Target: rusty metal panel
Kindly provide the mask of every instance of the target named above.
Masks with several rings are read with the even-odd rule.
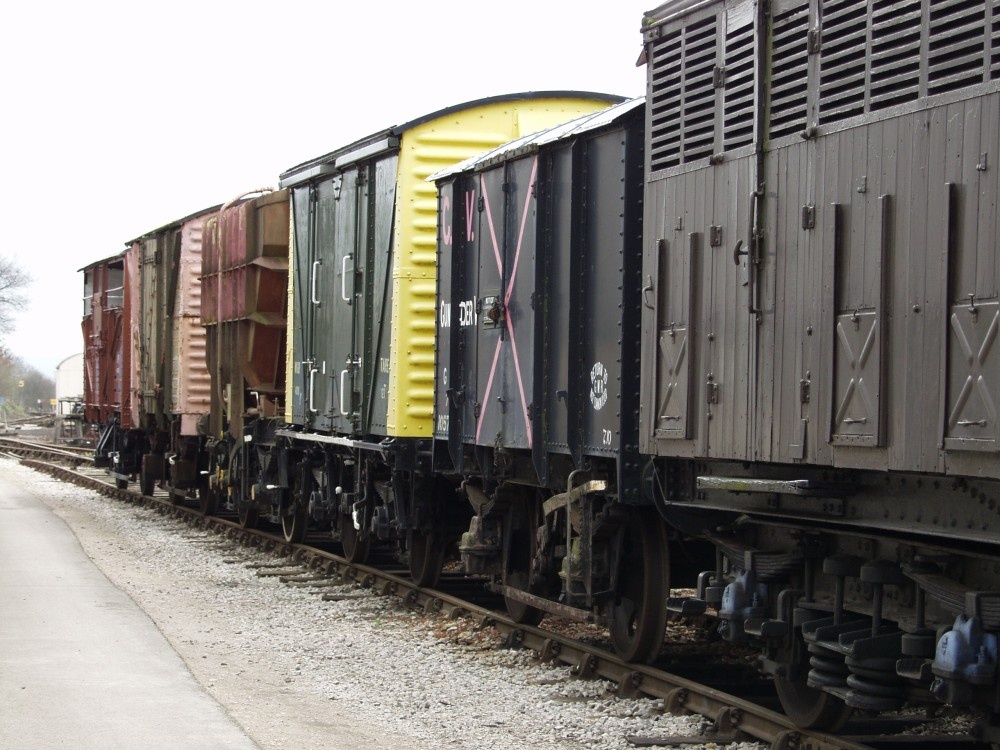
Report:
[[[139,272],[141,249],[139,243],[132,243],[125,252],[124,279],[124,311],[123,318],[122,367],[124,375],[122,389],[122,410],[121,425],[123,429],[139,428],[141,421],[141,403],[139,393],[141,355],[140,350],[140,287]]]
[[[140,407],[133,421],[155,435],[160,450],[169,445],[170,423],[180,417],[182,435],[193,434],[195,417],[207,413],[209,406],[209,382],[205,361],[204,331],[201,324],[201,304],[202,240],[205,221],[216,209],[208,209],[148,233],[132,243],[137,256],[137,297],[133,314],[137,343],[137,377],[135,388]]]
[[[208,413],[210,402],[210,382],[206,361],[205,330],[201,323],[201,285],[200,281],[202,242],[205,217],[198,217],[184,223],[180,229],[180,240],[172,317],[171,376],[172,396],[168,411],[182,417],[180,435],[197,435],[197,417]]]
[[[172,375],[172,388],[171,413],[179,415],[199,415],[208,413],[210,398],[210,385],[206,363],[205,338],[205,330],[196,316],[175,316],[173,322],[172,350],[174,354],[176,363]]]
[[[207,328],[206,360],[211,379],[211,433],[218,436],[225,430],[238,439],[242,434],[243,422],[251,412],[269,418],[281,414],[284,392],[287,288],[288,283],[289,200],[287,190],[244,197],[227,205],[218,213],[206,219],[203,241],[203,297],[202,319]],[[225,293],[222,299],[211,297],[220,287]]]
[[[127,341],[124,323],[124,258],[120,255],[88,266],[84,270],[84,313],[82,328],[84,341],[83,380],[84,419],[104,426],[121,413],[123,393],[127,393],[127,372],[124,368],[124,349]]]
[[[165,385],[161,365],[164,354],[164,343],[163,326],[165,302],[162,289],[164,280],[157,264],[168,254],[164,235],[143,238],[139,243],[139,330],[138,339],[140,343],[139,378],[137,383],[140,399],[140,415],[153,415],[156,419],[162,412],[160,394]],[[140,417],[140,424],[144,424],[146,420]]]

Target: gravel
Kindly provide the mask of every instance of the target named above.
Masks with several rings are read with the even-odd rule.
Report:
[[[263,748],[458,747],[495,748],[593,748],[597,750],[633,747],[626,737],[692,736],[692,747],[756,750],[758,743],[696,744],[702,718],[664,715],[657,699],[617,699],[608,681],[575,679],[567,667],[539,664],[533,652],[500,648],[494,630],[477,631],[472,620],[452,620],[410,612],[396,599],[361,589],[293,587],[259,574],[278,562],[273,556],[246,549],[143,508],[132,506],[58,481],[3,458],[0,470],[36,493],[74,530],[86,552],[110,579],[146,611],[188,665],[197,680]],[[323,601],[322,592],[338,594],[335,601]]]

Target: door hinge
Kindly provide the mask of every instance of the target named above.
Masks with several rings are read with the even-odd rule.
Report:
[[[719,404],[719,384],[714,381],[714,376],[710,373],[707,378],[706,387],[706,404]]]
[[[802,228],[807,230],[815,228],[816,212],[816,208],[814,204],[810,204],[802,206]]]
[[[818,54],[820,52],[822,39],[820,29],[810,29],[807,34],[807,53],[810,55]]]
[[[811,380],[805,378],[800,380],[799,389],[800,404],[808,404],[810,400],[810,394]]]

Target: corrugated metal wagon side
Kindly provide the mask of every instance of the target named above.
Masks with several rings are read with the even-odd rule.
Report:
[[[234,482],[229,466],[246,462],[245,436],[260,444],[284,412],[287,284],[288,274],[289,204],[287,191],[266,191],[258,195],[239,198],[206,219],[203,239],[201,320],[206,329],[208,370],[211,383],[211,408],[206,429],[211,457],[209,486],[203,488],[202,507],[207,512],[214,512],[220,499],[229,507],[246,514],[242,488]],[[263,478],[272,485],[277,479]]]
[[[126,256],[122,253],[89,265],[82,269],[84,276],[83,314],[82,327],[84,346],[84,420],[98,427],[100,434],[95,450],[95,465],[111,467],[120,449],[120,430],[129,420],[130,367],[131,337],[125,307]],[[127,476],[130,472],[115,467],[116,472]]]
[[[202,244],[205,222],[219,207],[212,207],[148,233],[132,242],[138,263],[138,296],[134,319],[138,333],[138,375],[136,390],[139,403],[138,427],[146,432],[149,448],[141,460],[140,483],[144,494],[151,494],[156,481],[167,480],[174,495],[184,496],[197,488],[206,469],[199,421],[207,417],[210,406],[210,388],[205,349],[205,331],[201,321],[201,296]]]
[[[411,571],[421,579],[438,575],[443,546],[456,531],[437,519],[443,512],[430,465],[435,390],[436,258],[436,190],[426,179],[432,173],[519,136],[606,106],[614,97],[572,92],[544,92],[506,96],[458,105],[379,132],[285,172],[280,183],[290,191],[294,246],[290,281],[294,330],[290,336],[291,374],[288,383],[291,425],[279,433],[292,446],[287,461],[311,466],[313,471],[292,471],[290,494],[293,502],[311,506],[316,522],[333,522],[352,557],[363,559],[370,540],[409,538]]]

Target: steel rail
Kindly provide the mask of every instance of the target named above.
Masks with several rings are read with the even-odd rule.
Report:
[[[505,636],[507,646],[533,649],[542,660],[570,665],[572,673],[581,678],[602,678],[616,684],[618,696],[629,698],[645,696],[662,699],[664,710],[672,714],[699,714],[713,721],[710,734],[690,741],[723,741],[755,740],[769,743],[774,750],[870,750],[871,746],[850,739],[798,728],[786,716],[749,701],[650,666],[628,663],[602,649],[540,628],[519,624],[500,613],[438,590],[422,588],[407,579],[367,565],[355,564],[338,555],[303,544],[287,543],[284,538],[258,529],[246,529],[227,519],[204,515],[196,509],[172,503],[168,497],[148,497],[127,489],[119,489],[102,479],[65,467],[33,459],[23,459],[21,464],[131,504],[142,504],[239,543],[291,559],[315,572],[401,598],[406,606],[431,614],[440,614],[453,619],[465,616],[477,620],[479,627],[492,626]],[[655,744],[655,738],[644,738],[636,744]]]
[[[82,462],[92,460],[94,449],[69,446],[61,446],[31,441],[20,438],[0,437],[0,449],[21,456],[52,456],[56,459],[78,461]]]

